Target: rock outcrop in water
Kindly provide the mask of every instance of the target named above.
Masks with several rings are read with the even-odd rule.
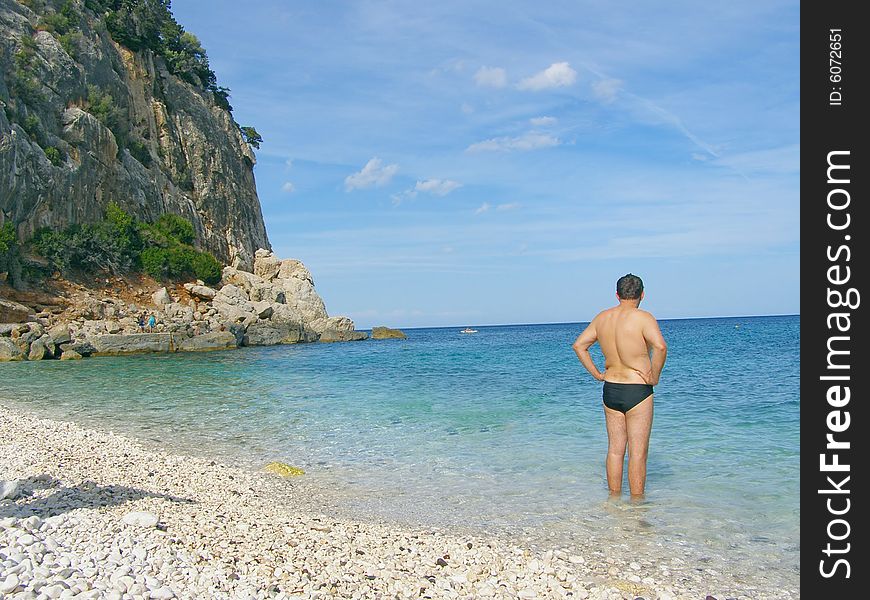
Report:
[[[223,262],[251,270],[256,248],[270,248],[253,177],[255,158],[238,125],[214,92],[193,75],[186,80],[170,72],[164,57],[145,47],[134,52],[111,38],[105,17],[91,9],[101,3],[0,0],[0,119],[0,225],[11,221],[21,242],[43,226],[61,230],[69,225],[100,221],[110,200],[116,202],[127,212],[150,223],[166,212],[181,215],[195,224],[197,243]],[[58,19],[64,19],[66,34],[59,35]]]
[[[44,309],[25,316],[19,323],[0,323],[0,361],[35,360],[81,356],[221,350],[244,346],[256,346],[313,342],[353,341],[367,339],[366,333],[355,331],[353,321],[345,316],[329,317],[323,301],[315,290],[312,275],[300,261],[293,259],[280,260],[270,251],[261,248],[255,254],[253,273],[229,266],[224,269],[221,285],[214,289],[199,282],[185,284],[172,289],[142,290],[138,293],[139,302],[128,302],[112,297],[95,298],[88,289],[81,289],[71,298],[43,298],[56,305],[30,304]],[[152,316],[155,322],[153,327],[148,324]],[[15,304],[30,313],[27,306]]]

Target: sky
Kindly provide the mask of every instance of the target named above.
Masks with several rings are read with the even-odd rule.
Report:
[[[178,21],[202,40],[220,85],[229,87],[236,121],[255,127],[264,138],[254,171],[268,234],[277,256],[300,259],[308,266],[331,315],[349,315],[360,329],[380,325],[407,327],[587,321],[615,302],[615,281],[629,271],[643,277],[647,295],[641,306],[661,318],[799,313],[799,3],[762,0],[710,3],[687,1],[614,3],[605,1],[465,2],[258,0],[175,0],[171,6]]]

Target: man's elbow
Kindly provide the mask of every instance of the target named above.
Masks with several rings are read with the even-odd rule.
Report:
[[[589,345],[583,342],[582,342],[578,339],[572,344],[572,348],[573,348],[575,352],[582,352],[588,349]]]
[[[668,346],[666,342],[662,340],[661,342],[653,343],[653,348],[657,351],[662,353],[666,353],[668,349]]]

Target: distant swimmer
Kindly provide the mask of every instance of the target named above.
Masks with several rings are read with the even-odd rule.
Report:
[[[617,280],[616,293],[618,305],[599,313],[573,344],[573,348],[584,367],[599,381],[604,381],[603,400],[609,444],[606,465],[608,486],[612,494],[621,493],[626,444],[629,452],[628,476],[631,495],[638,498],[644,494],[649,441],[653,417],[653,386],[657,385],[667,356],[667,346],[656,320],[652,314],[637,308],[644,297],[643,281],[636,275],[628,274]],[[588,349],[597,341],[605,357],[605,370],[602,374],[592,360]]]

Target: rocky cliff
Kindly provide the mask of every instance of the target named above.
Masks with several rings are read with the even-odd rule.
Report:
[[[142,220],[153,221],[163,213],[180,214],[195,224],[198,245],[225,263],[252,270],[255,249],[270,248],[253,177],[254,155],[231,114],[221,88],[210,87],[194,75],[184,78],[171,72],[165,56],[142,46],[135,52],[114,40],[107,25],[106,2],[33,0],[26,2],[0,0],[0,151],[0,225],[11,221],[21,242],[42,226],[60,229],[72,224],[99,221],[111,200]]]

